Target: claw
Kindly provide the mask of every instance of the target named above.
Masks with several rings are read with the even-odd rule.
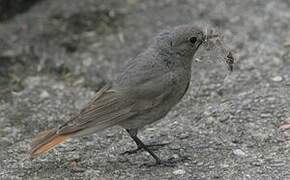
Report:
[[[141,165],[140,167],[145,167],[149,168],[158,166],[169,167],[175,167],[176,165],[176,163],[175,162],[161,161],[156,161],[156,163],[152,164],[148,164],[146,163]]]
[[[141,150],[143,148],[137,148],[137,149],[125,151],[126,152],[121,153],[121,155],[129,155],[134,154]]]
[[[158,150],[159,148],[169,144],[171,143],[161,143],[159,144],[154,144],[146,145],[146,147],[150,148],[152,150]],[[137,149],[125,151],[126,152],[121,153],[121,155],[129,155],[134,154],[138,152],[143,149],[142,147],[138,147]]]

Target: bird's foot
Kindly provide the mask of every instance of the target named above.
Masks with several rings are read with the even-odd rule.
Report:
[[[176,162],[169,160],[159,160],[154,163],[155,164],[149,163],[145,163],[140,166],[141,167],[145,167],[149,168],[158,166],[165,167],[174,167],[176,166]]]
[[[145,146],[152,150],[158,150],[158,149],[167,145],[171,143],[162,143],[158,144],[150,144]]]
[[[145,146],[151,150],[157,150],[162,147],[169,144],[170,143],[162,143],[158,144],[150,144]],[[144,148],[140,146],[136,148],[136,149],[123,152],[123,153],[120,154],[122,155],[127,155],[134,154],[138,152],[143,149],[144,149]]]
[[[178,158],[171,158],[167,160],[154,159],[156,160],[154,164],[150,164],[146,163],[141,165],[140,167],[149,167],[147,168],[159,166],[166,167],[175,167],[179,162],[183,162],[187,160],[189,160],[189,158],[187,157],[182,157]]]
[[[125,151],[126,152],[121,153],[121,155],[127,155],[134,154],[141,150],[143,148],[139,147],[137,149]]]

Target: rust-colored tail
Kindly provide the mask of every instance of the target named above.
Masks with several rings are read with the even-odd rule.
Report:
[[[59,144],[63,143],[65,140],[69,139],[71,135],[69,134],[57,134],[57,133],[56,129],[51,129],[40,133],[32,140],[31,149],[31,158],[34,158],[47,152],[52,149]]]

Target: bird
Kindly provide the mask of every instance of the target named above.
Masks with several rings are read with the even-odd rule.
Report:
[[[206,36],[201,29],[193,25],[180,25],[163,30],[153,37],[148,46],[135,57],[129,60],[121,69],[114,80],[104,86],[98,91],[91,101],[87,104],[75,115],[66,122],[59,126],[42,132],[36,135],[32,140],[30,153],[31,158],[35,158],[46,153],[50,150],[69,139],[92,134],[113,126],[120,126],[125,129],[136,144],[138,149],[142,149],[150,154],[155,160],[156,164],[161,164],[162,160],[150,149],[150,145],[144,144],[137,135],[139,130],[145,126],[161,119],[165,117],[170,110],[180,101],[187,91],[189,87],[191,79],[191,69],[193,57],[205,40]]]

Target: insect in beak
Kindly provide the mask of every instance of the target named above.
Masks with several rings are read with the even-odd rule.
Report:
[[[226,62],[228,66],[229,71],[232,72],[233,72],[234,57],[233,56],[231,50],[226,57]]]

